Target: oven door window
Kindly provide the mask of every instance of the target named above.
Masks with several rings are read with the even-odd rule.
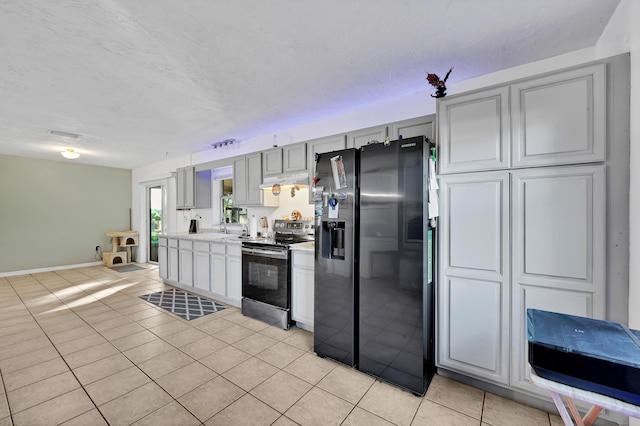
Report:
[[[290,309],[289,296],[289,267],[287,259],[276,259],[256,254],[243,253],[242,256],[243,273],[242,278],[243,282],[242,286],[243,296],[258,301],[286,309]]]

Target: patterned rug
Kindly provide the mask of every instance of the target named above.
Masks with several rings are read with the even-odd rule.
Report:
[[[139,297],[146,301],[162,308],[186,320],[191,320],[220,311],[227,307],[207,299],[176,289],[171,290],[163,291],[141,296]]]

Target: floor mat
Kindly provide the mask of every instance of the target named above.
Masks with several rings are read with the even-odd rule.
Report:
[[[162,308],[184,319],[189,320],[195,319],[206,315],[220,311],[226,308],[225,306],[178,289],[170,290],[139,296],[144,300]]]
[[[146,269],[146,268],[136,265],[128,264],[130,265],[114,266],[109,268],[111,269],[118,272],[129,272],[138,270],[142,270]]]

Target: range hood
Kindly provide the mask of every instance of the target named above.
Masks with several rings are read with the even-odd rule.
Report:
[[[265,177],[261,186],[260,184],[260,189],[272,189],[274,185],[287,186],[294,186],[294,185],[306,187],[309,185],[309,174],[306,172],[299,172],[297,173],[286,174],[275,176],[269,177]]]

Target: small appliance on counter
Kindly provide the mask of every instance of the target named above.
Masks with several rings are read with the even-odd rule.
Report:
[[[197,233],[197,219],[191,219],[190,221],[189,232],[190,234]]]

